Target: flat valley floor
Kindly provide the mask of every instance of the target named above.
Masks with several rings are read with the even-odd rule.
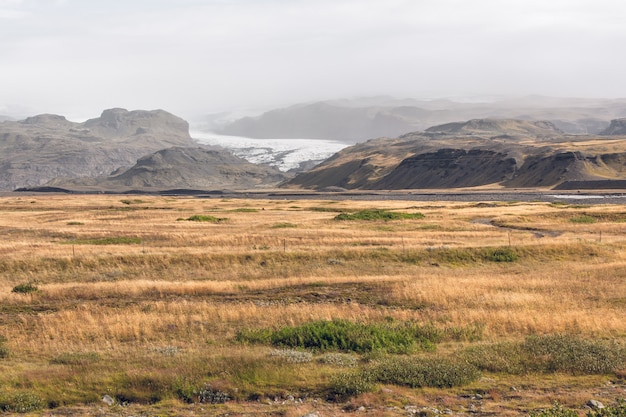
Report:
[[[626,395],[626,203],[596,204],[591,200],[509,201],[457,201],[378,199],[244,198],[114,195],[28,195],[16,193],[0,196],[0,407],[6,414],[128,416],[226,415],[235,416],[385,416],[428,415],[522,416],[560,404],[584,416],[590,399],[611,406]]]

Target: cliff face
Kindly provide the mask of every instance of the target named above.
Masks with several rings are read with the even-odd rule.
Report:
[[[600,135],[626,135],[626,118],[617,119],[611,120],[610,126],[606,129],[601,132],[600,131]]]
[[[461,149],[441,149],[434,152],[423,153],[403,160],[394,170],[372,186],[377,189],[406,189],[429,188],[451,188],[470,187],[501,182],[512,177],[515,171],[516,161],[508,155],[489,150],[473,149],[468,151]]]
[[[21,121],[7,121],[0,123],[0,190],[11,190],[21,187],[39,186],[57,177],[77,178],[106,175],[122,167],[128,167],[134,164],[138,158],[158,150],[174,146],[195,146],[195,142],[191,139],[187,122],[163,110],[147,111],[129,111],[122,109],[104,110],[100,117],[81,123],[76,123],[66,120],[64,116],[46,114],[31,117]]]

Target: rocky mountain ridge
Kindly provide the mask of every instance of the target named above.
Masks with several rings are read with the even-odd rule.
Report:
[[[587,187],[595,181],[617,184],[626,179],[626,136],[572,135],[564,134],[551,122],[502,119],[476,119],[465,122],[456,122],[432,127],[423,132],[413,132],[394,139],[380,138],[346,148],[312,170],[298,175],[284,186],[312,189],[324,189],[330,187],[379,190],[459,188],[483,186],[516,188],[553,187],[579,181]]]

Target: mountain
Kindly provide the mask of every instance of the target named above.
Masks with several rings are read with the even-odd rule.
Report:
[[[343,149],[325,162],[285,183],[285,187],[320,189],[335,187],[350,189],[429,189],[485,186],[506,187],[554,187],[562,184],[584,183],[593,188],[595,180],[610,185],[626,179],[626,139],[595,135],[569,135],[562,132],[551,122],[502,119],[474,119],[469,121],[449,123],[429,128],[424,131],[407,134],[394,139],[384,138],[375,139]]]
[[[416,129],[420,126],[411,121],[420,117],[420,110],[416,108],[401,108],[383,109],[375,107],[355,108],[338,106],[324,102],[305,105],[298,105],[284,109],[280,109],[269,111],[258,117],[246,117],[235,121],[221,129],[221,134],[259,138],[303,138],[340,140],[348,142],[355,142],[362,139],[392,134],[402,134]]]
[[[536,96],[517,98],[463,102],[451,100],[430,100],[396,99],[388,97],[374,97],[349,100],[334,100],[303,104],[272,110],[254,117],[250,116],[227,121],[222,117],[220,123],[213,125],[213,131],[223,134],[259,138],[303,138],[339,140],[352,143],[378,137],[395,137],[408,132],[425,130],[431,126],[472,119],[511,119],[533,121],[549,120],[557,129],[574,134],[597,134],[608,127],[607,120],[626,116],[626,100],[592,99],[567,99]]]
[[[30,117],[20,121],[5,121],[0,124],[0,190],[12,190],[17,188],[38,186],[58,177],[72,178],[101,176],[123,167],[130,167],[142,156],[166,148],[177,146],[188,147],[197,145],[189,135],[189,127],[187,122],[163,110],[145,111],[141,110],[131,111],[117,108],[104,111],[99,118],[91,119],[83,123],[77,123],[66,120],[63,116],[46,114]]]
[[[213,147],[171,147],[140,158],[133,167],[106,176],[94,178],[58,179],[49,182],[44,186],[84,191],[137,190],[148,191],[174,189],[198,189],[205,190],[228,189],[249,189],[274,186],[288,177],[277,169],[262,165],[253,164],[235,156],[226,150]]]
[[[599,133],[601,135],[605,135],[609,136],[616,135],[626,135],[626,118],[622,118],[620,119],[616,119],[612,120],[608,128]]]

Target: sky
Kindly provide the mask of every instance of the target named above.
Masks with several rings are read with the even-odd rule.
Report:
[[[0,0],[0,114],[27,115],[42,113],[62,114],[74,121],[98,116],[104,108],[119,107],[130,109],[163,109],[186,118],[235,109],[265,109],[318,100],[383,95],[405,98],[477,97],[534,94],[565,97],[626,98],[626,23],[626,3],[622,0],[111,0]]]

